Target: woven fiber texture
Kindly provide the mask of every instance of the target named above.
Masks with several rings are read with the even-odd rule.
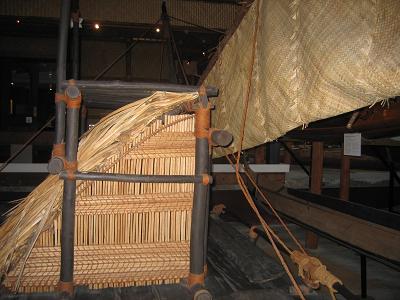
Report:
[[[394,0],[357,1],[317,0],[270,0],[260,0],[259,20],[257,25],[257,0],[256,0],[230,39],[220,53],[219,58],[205,79],[205,83],[219,88],[220,94],[216,101],[217,106],[212,119],[213,127],[223,128],[233,133],[235,138],[234,147],[237,151],[237,146],[246,92],[250,81],[250,99],[244,138],[244,149],[249,148],[276,139],[292,129],[310,122],[330,117],[354,110],[400,94],[400,85],[400,1]],[[249,82],[249,71],[252,65],[253,39],[255,30],[256,34],[254,68]]]

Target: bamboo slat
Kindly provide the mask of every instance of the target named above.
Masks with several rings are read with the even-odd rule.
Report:
[[[91,288],[119,287],[135,285],[174,283],[187,276],[189,271],[189,243],[193,194],[193,184],[124,183],[120,182],[98,182],[80,181],[77,188],[75,223],[75,261],[74,278],[75,284],[87,285]],[[114,153],[96,168],[100,172],[132,174],[179,175],[193,175],[195,162],[194,118],[190,115],[165,115],[163,120],[158,120],[146,127],[142,134],[128,142],[121,143],[120,152]],[[58,283],[60,263],[61,216],[59,215],[48,228],[41,233],[25,266],[19,292],[53,291]],[[4,283],[6,287],[13,288],[23,265],[19,264],[8,275]]]
[[[177,282],[188,275],[188,257],[189,241],[182,242],[167,242],[160,244],[151,243],[135,244],[76,246],[75,253],[75,259],[74,282],[79,285],[87,285],[91,288],[103,288],[114,286],[147,285]],[[43,291],[51,291],[55,289],[59,279],[60,259],[60,247],[39,247],[34,248],[24,270],[25,275],[21,282],[21,288],[24,292]],[[18,267],[7,277],[7,286],[12,286],[17,279]]]

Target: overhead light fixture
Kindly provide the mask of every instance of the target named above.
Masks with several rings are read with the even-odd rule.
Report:
[[[14,86],[14,82],[11,82],[11,86]]]
[[[206,54],[205,50],[204,52],[203,50],[202,55],[205,56]]]
[[[18,19],[16,21],[17,24],[20,24],[21,21]]]
[[[154,30],[158,33],[161,31],[159,27],[158,27]]]
[[[95,29],[98,30],[100,29],[100,24],[99,23],[95,23],[94,26]]]

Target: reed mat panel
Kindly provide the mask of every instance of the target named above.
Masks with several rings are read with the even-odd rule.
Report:
[[[111,287],[172,283],[176,283],[189,275],[189,245],[193,192],[194,184],[173,184],[78,181],[75,220],[75,258],[74,281],[75,285],[85,285],[93,289]],[[194,175],[195,157],[194,117],[190,115],[166,115],[161,119],[155,121],[144,129],[142,133],[131,141],[123,143],[121,151],[112,155],[97,168],[98,172],[134,174],[177,175]],[[4,283],[7,288],[14,289],[21,270],[23,275],[19,284],[19,292],[55,291],[59,279],[60,261],[61,215],[59,215],[40,235],[25,265],[19,263],[8,275]]]

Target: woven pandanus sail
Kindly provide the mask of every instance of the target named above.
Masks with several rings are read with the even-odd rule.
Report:
[[[121,287],[125,286],[174,283],[189,275],[189,245],[193,191],[193,183],[135,183],[92,181],[79,181],[77,187],[75,222],[75,251],[74,284],[79,285],[86,285],[90,288]],[[159,175],[194,175],[195,161],[194,117],[190,115],[166,115],[160,120],[156,120],[131,141],[125,143],[121,150],[110,157],[96,171],[111,173]],[[25,264],[19,287],[20,292],[51,291],[56,289],[59,280],[60,258],[61,215],[59,215],[50,227],[42,231]],[[15,286],[23,264],[22,259],[8,275],[4,283],[6,287],[11,288]]]

